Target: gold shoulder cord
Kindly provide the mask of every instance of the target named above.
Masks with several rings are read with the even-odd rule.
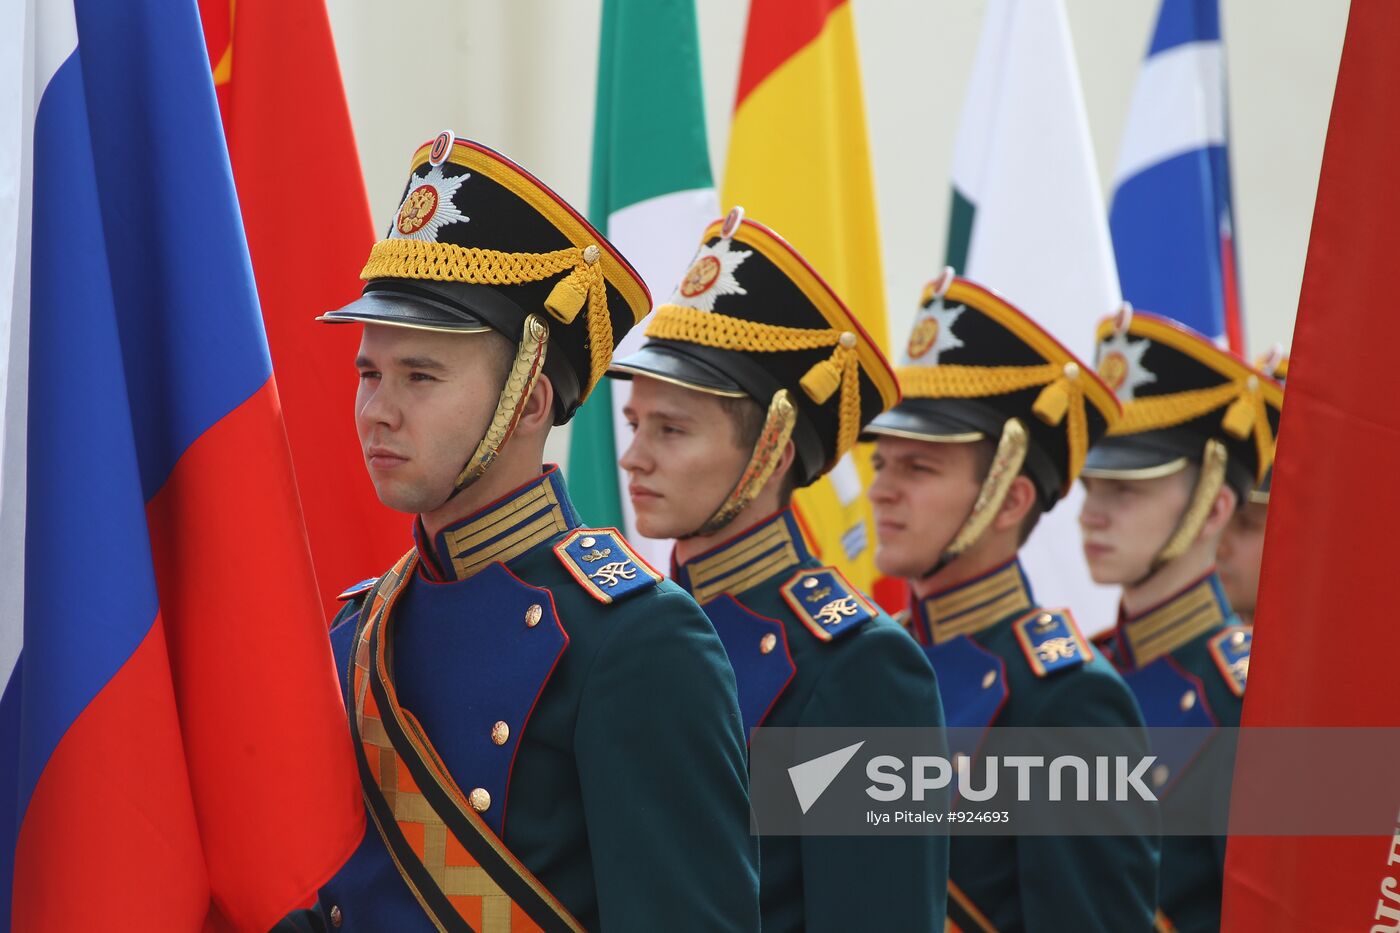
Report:
[[[1208,517],[1213,504],[1224,482],[1228,457],[1228,451],[1222,442],[1212,438],[1205,445],[1200,473],[1191,498],[1174,532],[1154,559],[1148,576],[1166,564],[1182,556],[1196,539]]]
[[[526,317],[522,337],[487,430],[456,480],[453,496],[460,492],[483,475],[495,459],[513,431],[536,384],[545,359],[549,332],[547,324],[534,313]]]
[[[726,527],[753,499],[772,476],[791,436],[796,420],[796,410],[786,389],[781,389],[774,396],[770,404],[764,425],[744,473],[716,512],[698,529],[685,537],[708,536]]]
[[[1004,502],[1012,484],[1020,472],[1028,451],[1028,432],[1019,419],[1011,418],[1005,422],[992,463],[969,515],[935,566],[926,576],[936,572],[973,546],[987,530]]]

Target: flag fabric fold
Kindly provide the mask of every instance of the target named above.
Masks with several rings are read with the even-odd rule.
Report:
[[[1029,3],[1012,0],[989,0],[955,144],[947,260],[959,273],[1001,293],[1029,314],[1081,359],[1092,360],[1097,320],[1116,311],[1121,299],[1078,73],[1062,0]],[[1082,555],[1077,519],[1083,492],[1077,487],[1039,524],[1020,554],[1040,600],[1046,606],[1069,606],[1090,632],[1109,628],[1116,620],[1117,589],[1093,585]]]
[[[266,930],[333,872],[363,835],[362,805],[300,512],[209,67],[195,8],[143,0],[119,5],[91,0],[31,0],[21,11],[25,66],[7,72],[1,93],[22,101],[20,132],[0,142],[19,165],[16,262],[0,327],[5,362],[0,491],[0,539],[0,683],[0,921],[16,931],[59,930],[90,922],[111,928]]]
[[[1400,54],[1400,7],[1377,0],[1355,0],[1351,6],[1325,147],[1290,359],[1287,393],[1273,474],[1261,579],[1242,724],[1246,727],[1400,727],[1400,707],[1395,698],[1393,592],[1395,532],[1400,523],[1400,504],[1391,493],[1392,479],[1400,470],[1400,410],[1394,404],[1394,350],[1400,331],[1391,307],[1395,290],[1391,270],[1400,241],[1393,219],[1400,213],[1400,174],[1393,155],[1400,143],[1400,100],[1393,92],[1394,64]],[[1400,930],[1400,830],[1393,835],[1338,837],[1231,837],[1227,848],[1223,930]],[[1236,772],[1235,798],[1251,793],[1242,761]],[[1400,812],[1399,787],[1392,812]]]
[[[1229,137],[1225,57],[1220,25],[1219,0],[1162,0],[1151,43],[1136,83],[1116,173],[1109,223],[1124,297],[1135,306],[1175,319],[1243,354],[1244,340],[1238,285],[1228,143]]]
[[[659,303],[666,300],[687,268],[706,225],[718,215],[706,141],[695,0],[605,0],[603,7],[589,211],[590,219],[634,265]],[[601,381],[572,423],[569,460],[570,490],[579,511],[590,524],[623,529],[639,554],[655,567],[669,567],[672,542],[638,536],[624,474],[616,464],[632,438],[621,412],[631,385]],[[644,339],[645,323],[629,332],[613,355],[617,359],[635,350]]]
[[[314,320],[319,313],[344,305],[360,294],[360,271],[374,239],[369,207],[324,0],[290,0],[284,3],[237,3],[233,0],[200,0],[200,9],[246,235],[321,598],[328,618],[338,607],[333,598],[351,584],[388,569],[401,554],[410,522],[380,503],[364,469],[353,422],[356,375],[353,368],[360,328],[328,328]]]

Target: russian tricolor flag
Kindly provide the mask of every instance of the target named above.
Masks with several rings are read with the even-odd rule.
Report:
[[[356,845],[363,831],[362,805],[304,531],[195,0],[19,0],[0,11],[0,62],[0,456],[0,924],[16,929],[265,930],[310,895]],[[337,152],[287,152],[287,223],[301,225],[309,263],[336,192],[316,190],[316,163]]]
[[[1136,85],[1115,177],[1115,190],[1110,211],[1110,229],[1124,298],[1135,306],[1173,318],[1242,353],[1243,337],[1234,246],[1229,165],[1226,70],[1217,0],[1162,0],[1152,41]]]

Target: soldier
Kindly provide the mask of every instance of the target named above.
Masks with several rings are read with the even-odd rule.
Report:
[[[1224,531],[1218,555],[1218,565],[1221,581],[1230,604],[1245,624],[1253,625],[1258,591],[1272,476],[1272,466],[1263,482],[1249,493],[1248,501],[1239,507]],[[1287,380],[1288,358],[1277,349],[1257,364],[1261,371],[1269,374],[1282,386]]]
[[[904,400],[866,428],[877,442],[870,498],[875,510],[880,572],[908,580],[912,596],[907,623],[937,672],[948,723],[960,735],[983,736],[989,727],[1106,727],[1121,731],[1134,751],[1147,752],[1141,716],[1123,680],[1083,637],[1068,609],[1046,610],[1037,604],[1017,553],[1037,522],[1070,488],[1090,446],[1119,417],[1119,407],[1108,387],[1038,325],[998,295],[947,270],[924,290],[899,377]],[[949,924],[963,931],[1021,930],[1146,931],[1153,926],[1158,845],[1154,834],[1111,836],[953,836],[950,858]],[[955,740],[950,742],[960,754],[977,753],[975,742]]]
[[[853,447],[862,424],[898,398],[894,378],[877,347],[827,284],[784,239],[735,210],[705,231],[701,248],[669,304],[660,306],[639,351],[614,363],[611,374],[633,382],[624,412],[636,433],[621,458],[642,535],[676,538],[672,575],[700,602],[723,641],[736,674],[744,726],[831,727],[906,726],[942,728],[937,686],[929,664],[907,635],[834,567],[823,566],[810,552],[790,503],[793,488],[814,483]],[[944,837],[760,837],[763,927],[765,931],[943,930],[947,843]]]
[[[1159,761],[1151,777],[1166,814],[1174,807],[1209,806],[1221,820],[1228,807],[1228,784],[1216,783],[1219,774],[1194,764],[1217,728],[1239,726],[1252,631],[1233,614],[1215,569],[1217,546],[1237,506],[1264,477],[1270,465],[1282,391],[1278,384],[1202,336],[1171,321],[1127,309],[1098,327],[1097,368],[1124,404],[1124,419],[1090,452],[1083,473],[1086,496],[1080,518],[1084,551],[1094,580],[1123,587],[1119,623],[1105,644],[1137,698],[1149,727],[1195,727],[1191,732],[1156,733]],[[1219,929],[1225,837],[1175,835],[1166,826],[1159,887],[1161,911],[1179,932]]]
[[[558,468],[540,465],[549,427],[567,422],[606,369],[616,342],[651,306],[643,281],[603,237],[542,183],[499,153],[446,133],[414,153],[408,185],[387,239],[375,243],[362,276],[368,282],[361,299],[320,319],[363,324],[355,417],[370,476],[383,503],[414,515],[412,548],[390,571],[348,590],[330,638],[341,674],[369,818],[362,844],[321,892],[316,919],[333,930],[753,930],[759,926],[756,845],[749,833],[744,747],[732,673],[712,627],[690,597],[642,562],[616,530],[581,527]]]

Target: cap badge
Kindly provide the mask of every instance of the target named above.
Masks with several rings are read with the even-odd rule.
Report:
[[[1156,381],[1156,376],[1144,367],[1142,359],[1150,344],[1149,340],[1130,341],[1125,333],[1115,333],[1100,343],[1097,367],[1099,374],[1122,402],[1133,401],[1138,389],[1145,385]]]
[[[966,309],[962,304],[947,306],[939,296],[919,310],[907,347],[908,363],[927,367],[937,365],[942,352],[963,347],[964,342],[953,333],[953,326]]]
[[[753,252],[748,250],[731,250],[731,240],[722,237],[712,245],[702,246],[678,287],[671,303],[706,311],[713,311],[716,299],[726,295],[743,295],[747,293],[737,280],[735,274],[738,268]]]
[[[440,165],[434,165],[426,175],[418,179],[399,207],[390,237],[436,242],[438,230],[451,223],[466,222],[470,219],[458,209],[454,201],[454,196],[463,183],[470,177],[470,173],[445,178]]]

